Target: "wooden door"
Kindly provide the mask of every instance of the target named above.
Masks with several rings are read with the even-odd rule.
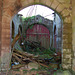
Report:
[[[37,24],[32,27],[28,28],[27,32],[26,33],[26,40],[38,42],[40,42],[42,47],[49,48],[50,44],[50,33],[48,29],[44,26],[42,25]]]

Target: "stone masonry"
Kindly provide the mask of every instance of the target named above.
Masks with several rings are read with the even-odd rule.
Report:
[[[75,11],[75,0],[0,0],[0,13],[2,12],[2,15],[0,14],[0,27],[1,25],[0,30],[0,47],[1,45],[0,49],[1,57],[0,55],[1,61],[1,69],[8,69],[11,67],[9,66],[10,62],[11,49],[10,36],[11,34],[10,33],[11,29],[10,31],[10,24],[11,20],[16,13],[22,9],[28,6],[35,4],[39,4],[47,6],[50,8],[51,8],[57,12],[62,18],[63,22],[63,39],[61,39],[65,42],[62,42],[63,49],[62,50],[62,64],[63,68],[68,69],[72,69],[72,67],[75,72],[75,63],[72,63],[75,61],[75,57],[73,60],[73,56],[75,52],[74,48],[75,42],[74,43],[75,39],[74,37],[75,31],[75,26],[74,22],[75,24],[75,18],[74,20],[75,16],[75,13],[74,15]],[[73,24],[73,29],[72,26],[72,22]],[[73,7],[73,12],[72,10]],[[73,20],[72,18],[73,15]],[[73,67],[71,66],[74,65]],[[72,35],[73,32],[73,36]],[[73,38],[73,41],[72,39]]]

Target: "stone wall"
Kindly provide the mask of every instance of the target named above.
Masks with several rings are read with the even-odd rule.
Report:
[[[1,24],[2,20],[2,0],[0,0],[0,64],[1,64],[1,35],[2,23]],[[1,69],[1,65],[0,65],[0,69]]]
[[[12,18],[17,12],[25,7],[26,7],[33,4],[41,4],[49,7],[56,11],[57,13],[61,15],[63,22],[63,42],[62,47],[63,45],[62,56],[62,64],[63,68],[68,69],[70,68],[71,70],[72,66],[72,57],[73,53],[72,48],[72,0],[3,0],[3,6],[2,11],[3,9],[2,16],[2,23],[1,38],[1,58],[2,58],[1,60],[2,64],[5,64],[1,67],[4,69],[5,69],[9,68],[10,58],[11,60],[10,56],[11,52],[10,44],[11,46],[10,41],[10,23]],[[74,7],[73,9],[75,9]]]
[[[73,62],[72,68],[75,72],[75,0],[72,0],[72,8],[73,6],[72,12],[73,16],[72,17],[72,40],[73,50],[74,56],[73,54],[73,59],[72,64]]]

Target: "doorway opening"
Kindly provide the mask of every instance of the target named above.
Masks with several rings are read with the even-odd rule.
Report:
[[[53,10],[45,6],[41,5],[34,5],[27,7],[19,12],[15,15],[12,21],[12,36],[15,36],[13,37],[15,38],[11,37],[11,39],[12,45],[11,45],[13,53],[12,56],[11,64],[11,68],[16,69],[14,68],[19,68],[23,67],[25,70],[38,69],[42,71],[43,70],[47,70],[45,71],[51,72],[51,70],[56,70],[60,69],[60,67],[62,63],[61,64],[62,46],[62,21],[59,15]],[[13,25],[14,23],[14,27]]]

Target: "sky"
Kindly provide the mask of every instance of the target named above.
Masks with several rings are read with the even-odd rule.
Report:
[[[43,16],[45,18],[52,20],[54,19],[54,14],[51,14],[55,12],[51,9],[45,6],[41,5],[33,5],[28,7],[27,7],[18,12],[18,14],[21,14],[25,17],[29,17],[39,15]]]

